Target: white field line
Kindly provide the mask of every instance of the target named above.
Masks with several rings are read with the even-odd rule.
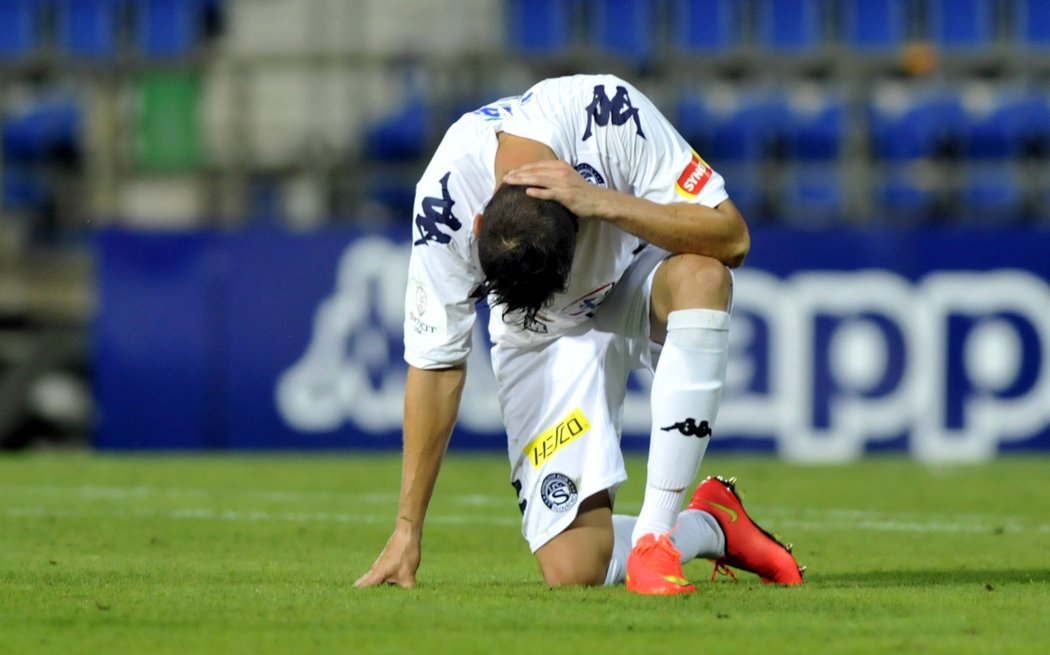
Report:
[[[0,486],[0,496],[8,505],[0,509],[0,515],[11,517],[108,517],[129,519],[150,518],[236,522],[273,522],[363,524],[391,523],[393,519],[390,511],[336,512],[324,511],[280,511],[257,509],[221,509],[193,506],[151,510],[125,507],[120,501],[140,501],[145,498],[184,501],[252,499],[274,502],[293,502],[315,506],[327,502],[336,502],[348,508],[358,508],[362,505],[394,505],[397,499],[397,493],[366,493],[238,491],[137,487],[55,486]],[[918,512],[891,513],[852,509],[804,509],[780,507],[762,507],[750,512],[779,529],[801,529],[821,531],[852,530],[922,533],[1050,533],[1050,523],[1037,524],[1019,517],[982,514],[926,514]],[[438,502],[443,505],[454,505],[466,511],[450,513],[437,508],[428,517],[428,523],[455,525],[519,525],[517,514],[506,511],[497,515],[481,510],[491,507],[512,507],[513,494],[503,495],[468,494],[441,497]],[[81,507],[41,505],[40,501],[74,499],[94,501]],[[624,504],[619,511],[630,513],[637,512],[638,504]],[[12,503],[19,495],[26,504]]]
[[[258,510],[220,510],[204,508],[180,508],[168,510],[113,509],[84,508],[82,510],[36,506],[2,507],[0,514],[10,517],[73,518],[96,518],[101,517],[134,520],[153,518],[169,520],[196,520],[250,523],[285,522],[296,523],[377,524],[394,522],[393,513],[367,514],[328,512],[278,512]],[[520,525],[520,519],[507,516],[475,515],[454,515],[433,513],[426,518],[429,524],[471,525]]]
[[[327,503],[341,503],[348,507],[364,505],[394,505],[398,499],[397,491],[371,493],[349,492],[242,490],[135,486],[129,487],[86,485],[0,485],[0,502],[14,503],[16,499],[34,500],[55,499],[63,500],[76,499],[99,501],[137,501],[145,499],[214,501],[219,500],[230,501],[257,500],[273,503],[290,503],[316,505]],[[891,512],[854,509],[812,509],[764,506],[748,504],[749,513],[761,517],[800,521],[809,519],[821,521],[837,520],[850,524],[867,520],[882,520],[898,522],[928,522],[931,515],[924,512]],[[439,496],[436,500],[467,507],[506,507],[515,498],[509,486],[506,494],[464,494]],[[1027,522],[1024,518],[1010,515],[965,513],[941,516],[949,523],[1023,524]],[[617,505],[618,513],[636,514],[640,507],[638,502],[622,502]]]

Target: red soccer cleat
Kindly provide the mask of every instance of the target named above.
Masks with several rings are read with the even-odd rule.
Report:
[[[684,577],[680,559],[682,555],[672,544],[666,534],[657,538],[655,534],[647,534],[641,537],[628,556],[626,567],[626,587],[628,591],[642,594],[661,595],[669,595],[695,592],[697,588]]]
[[[707,477],[696,489],[688,508],[705,511],[713,516],[721,527],[725,536],[725,555],[715,562],[716,570],[730,566],[755,573],[766,583],[789,585],[801,584],[804,568],[800,568],[791,553],[791,546],[782,544],[778,539],[754,523],[748,516],[736,491],[734,478],[726,479],[719,477]]]

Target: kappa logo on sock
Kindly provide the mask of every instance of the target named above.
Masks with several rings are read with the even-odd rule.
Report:
[[[661,428],[661,430],[666,431],[678,430],[683,436],[694,436],[702,438],[711,436],[712,432],[707,421],[702,421],[698,426],[694,418],[688,418],[683,422],[678,422],[670,426]]]

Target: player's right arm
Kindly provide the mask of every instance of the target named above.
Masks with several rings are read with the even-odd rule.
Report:
[[[394,531],[372,568],[354,583],[359,588],[389,583],[412,588],[421,558],[421,544],[424,521],[440,469],[456,420],[466,376],[466,361],[471,349],[471,337],[476,317],[475,297],[482,278],[471,257],[471,219],[465,198],[463,174],[457,166],[441,166],[441,158],[436,156],[417,188],[412,248],[405,299],[405,359],[409,366],[405,384],[402,476],[398,513]]]
[[[355,587],[365,587],[383,584],[394,584],[404,587],[413,587],[420,562],[423,524],[439,472],[455,423],[465,379],[465,364],[443,369],[423,369],[409,366],[405,390],[402,479],[397,520],[394,531],[380,555],[369,571],[356,581]]]

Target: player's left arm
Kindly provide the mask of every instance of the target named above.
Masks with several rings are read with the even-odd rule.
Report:
[[[526,163],[512,170],[503,177],[503,182],[529,186],[527,193],[532,196],[560,202],[582,219],[604,220],[646,241],[675,254],[688,253],[703,255],[716,259],[731,267],[742,265],[750,246],[749,231],[743,218],[731,200],[726,199],[714,207],[691,203],[659,203],[589,183],[565,161],[547,159]]]

